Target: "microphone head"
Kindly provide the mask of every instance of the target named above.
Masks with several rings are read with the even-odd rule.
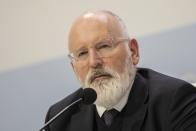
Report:
[[[82,98],[82,102],[85,104],[90,105],[88,104],[93,104],[95,101],[97,97],[97,95],[95,91],[96,90],[94,90],[91,88],[85,88],[84,90],[83,88]]]

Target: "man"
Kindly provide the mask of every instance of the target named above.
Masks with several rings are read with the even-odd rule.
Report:
[[[74,108],[74,110],[69,110],[66,112],[47,128],[48,131],[130,131],[196,131],[196,88],[185,82],[159,73],[149,69],[139,68],[136,67],[139,61],[139,55],[138,44],[136,40],[130,38],[123,22],[120,18],[111,12],[107,11],[96,11],[94,12],[87,12],[80,16],[72,25],[69,36],[69,55],[73,69],[80,83],[83,88],[93,88],[97,94],[97,99],[93,105],[85,105],[81,103]],[[79,90],[52,106],[49,110],[45,121],[51,120],[50,119],[68,105],[78,98],[80,90]],[[111,115],[111,112],[115,112],[115,116]]]

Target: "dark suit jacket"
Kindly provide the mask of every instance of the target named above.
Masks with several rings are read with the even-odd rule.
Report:
[[[128,102],[125,107],[127,116],[124,116],[122,126],[122,131],[196,131],[196,88],[190,84],[180,80],[164,75],[149,69],[140,68],[137,72],[135,80],[129,96]],[[50,131],[93,131],[94,118],[96,107],[95,109],[95,105],[88,106],[81,103],[66,112],[53,123],[49,126],[47,130]],[[80,96],[78,96],[80,89],[59,102],[53,105],[49,110],[46,117],[46,122],[50,119],[61,110],[66,106],[75,100]]]

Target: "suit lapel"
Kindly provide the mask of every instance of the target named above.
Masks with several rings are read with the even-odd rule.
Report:
[[[93,131],[94,119],[94,110],[95,106],[93,105],[89,105],[91,106],[84,105],[82,104],[80,108],[82,110],[72,116],[71,120],[70,131],[79,131],[77,130],[86,131]]]
[[[146,114],[147,108],[148,90],[146,86],[147,84],[146,80],[141,76],[142,75],[137,74],[132,88],[130,93],[128,102],[124,109],[122,111],[124,118],[123,116],[123,120],[122,131],[140,131]]]

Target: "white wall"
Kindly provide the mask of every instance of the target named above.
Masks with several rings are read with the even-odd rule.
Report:
[[[70,26],[73,21],[78,15],[87,10],[106,9],[113,11],[123,18],[130,32],[131,36],[135,36],[138,37],[168,30],[195,23],[196,21],[196,0],[122,0],[81,0],[83,1],[75,0],[0,0],[0,72],[10,71],[14,69],[49,60],[62,56],[66,56],[67,33]]]

